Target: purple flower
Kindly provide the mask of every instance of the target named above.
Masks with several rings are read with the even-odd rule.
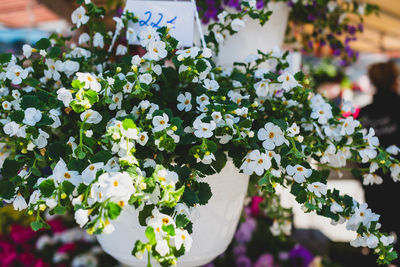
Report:
[[[316,18],[317,17],[313,14],[309,14],[307,17],[307,20],[311,22],[315,20]]]
[[[262,0],[257,0],[256,4],[256,8],[258,9],[262,9],[264,6],[264,1]]]
[[[247,250],[246,246],[242,245],[238,245],[240,246],[237,246],[233,248],[233,252],[235,256],[235,258],[237,258],[246,254]]]
[[[274,267],[274,259],[272,255],[267,253],[268,254],[262,254],[258,259],[254,265],[254,267]]]
[[[247,257],[243,255],[243,256],[238,257],[236,260],[236,266],[239,267],[251,267],[252,265],[252,264],[251,260]]]
[[[256,227],[256,223],[254,219],[253,218],[249,218],[244,222],[240,224],[239,228],[235,234],[235,238],[237,242],[242,243],[246,243],[250,241],[252,237],[252,235]]]
[[[293,265],[291,266],[302,267],[307,267],[312,262],[313,258],[313,256],[309,250],[308,250],[304,247],[300,245],[296,245],[289,253],[289,258],[291,261]]]

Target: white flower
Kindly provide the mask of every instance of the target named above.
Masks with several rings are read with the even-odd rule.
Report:
[[[184,110],[187,112],[191,110],[192,109],[191,98],[191,93],[187,92],[186,92],[183,94],[178,95],[177,100],[179,102],[177,105],[178,110],[180,111]]]
[[[162,59],[166,57],[167,55],[166,45],[165,42],[161,41],[153,41],[155,42],[150,42],[147,55],[150,59],[157,61]]]
[[[122,173],[118,172],[116,173],[104,173],[98,177],[98,181],[105,194],[107,198],[110,197],[110,200],[116,203],[122,207],[127,203],[131,196],[135,191],[133,184],[132,178],[130,176],[126,171]]]
[[[115,231],[115,228],[113,224],[112,224],[107,220],[105,223],[105,228],[104,226],[103,233],[106,234],[110,234]]]
[[[178,55],[178,60],[183,60],[183,59],[188,57],[193,58],[193,59],[197,57],[197,56],[200,51],[201,50],[197,47],[193,47],[183,50],[179,50],[175,53]]]
[[[65,74],[69,77],[70,76],[78,71],[80,67],[79,63],[75,61],[68,60],[63,63],[63,70]]]
[[[56,207],[57,205],[57,200],[53,198],[47,198],[45,202],[47,207],[50,209],[52,209]]]
[[[287,129],[288,135],[288,136],[293,137],[299,134],[300,132],[300,127],[298,127],[296,123],[294,123]]]
[[[363,174],[363,185],[370,185],[377,184],[381,184],[383,183],[383,179],[379,176],[376,174],[373,173]]]
[[[138,138],[137,142],[141,145],[143,146],[146,145],[147,142],[149,138],[147,134],[147,132],[141,132],[138,134]]]
[[[312,169],[308,169],[300,165],[294,165],[296,166],[288,165],[286,168],[287,173],[288,175],[293,177],[293,178],[297,183],[301,183],[305,182],[306,178],[310,177],[312,173]]]
[[[204,164],[208,165],[212,163],[212,161],[215,161],[216,159],[214,154],[209,152],[207,153],[206,153],[202,159],[198,158],[197,157],[197,162],[202,162]]]
[[[307,187],[308,191],[312,192],[313,193],[318,197],[321,197],[322,195],[326,195],[327,191],[327,186],[324,184],[320,182],[315,182],[311,184],[308,184]]]
[[[270,122],[267,122],[264,127],[259,130],[257,135],[259,140],[264,142],[263,143],[263,147],[268,150],[272,150],[276,147],[282,145],[283,143],[287,143],[287,141],[284,137],[283,133],[280,127],[277,126]]]
[[[394,241],[394,236],[386,236],[382,235],[380,239],[380,240],[384,246],[387,246],[393,243]]]
[[[197,105],[198,103],[200,106],[204,106],[209,104],[210,103],[209,101],[209,97],[207,95],[203,94],[197,97],[196,98]]]
[[[49,126],[52,128],[57,128],[61,126],[61,121],[59,117],[61,115],[60,111],[59,111],[55,109],[51,109],[49,112],[49,116],[52,120],[53,118],[54,123],[51,125]]]
[[[176,248],[178,250],[180,249],[183,244],[184,247],[186,252],[190,251],[192,244],[193,241],[191,237],[187,231],[186,230],[176,229],[175,232],[175,236],[173,237],[173,241]]]
[[[209,123],[205,123],[200,120],[201,119],[196,119],[193,124],[194,132],[195,136],[199,138],[210,138],[213,134],[214,129],[215,131],[216,125],[214,121],[212,121]]]
[[[24,114],[25,114],[23,121],[23,123],[30,126],[34,126],[35,124],[41,120],[42,116],[42,115],[41,111],[36,109],[36,108],[31,107],[26,109]]]
[[[79,42],[79,46],[80,45],[87,43],[90,39],[90,36],[86,33],[82,33],[79,37],[78,44]]]
[[[256,92],[257,96],[263,98],[268,96],[269,89],[269,85],[267,80],[262,81],[258,82],[254,85],[254,87],[256,90]]]
[[[39,134],[37,138],[35,139],[33,139],[33,144],[34,144],[40,149],[46,147],[48,143],[47,139],[51,136],[46,132],[40,129],[39,130]]]
[[[37,52],[37,50],[33,48],[29,45],[28,44],[24,44],[22,48],[23,50],[23,55],[27,58],[29,58],[31,56],[32,52]]]
[[[169,249],[168,242],[164,239],[162,240],[158,240],[156,245],[155,250],[163,257],[169,253]]]
[[[97,124],[102,121],[102,117],[100,113],[91,109],[87,110],[82,113],[81,113],[80,117],[82,121],[85,121],[85,123],[93,124]]]
[[[33,191],[30,197],[29,201],[29,205],[32,205],[38,203],[36,202],[40,200],[40,196],[41,196],[40,190],[36,190],[34,191]]]
[[[84,82],[85,84],[83,88],[86,89],[90,89],[96,92],[99,92],[101,89],[101,84],[97,81],[97,77],[94,75],[89,73],[85,73],[77,72],[76,74],[80,82]]]
[[[67,107],[68,107],[72,100],[73,99],[71,91],[68,90],[64,88],[61,88],[57,90],[57,99],[63,102],[64,106]]]
[[[223,11],[217,15],[218,21],[219,23],[224,24],[225,24],[225,18],[228,14],[228,12],[224,10],[225,11]]]
[[[157,116],[153,117],[152,124],[153,122],[154,129],[153,127],[153,132],[157,132],[162,131],[169,127],[171,125],[168,123],[169,119],[168,115],[164,113],[162,116]]]
[[[250,170],[255,172],[258,176],[261,176],[266,170],[270,169],[271,165],[271,158],[270,158],[264,153],[260,153],[260,151],[258,150],[254,150],[249,154],[248,158],[252,161],[248,163],[248,167]]]
[[[134,65],[139,65],[142,61],[143,60],[139,57],[141,56],[136,55],[132,57],[131,64]]]
[[[139,33],[140,42],[143,47],[147,47],[148,44],[152,42],[157,41],[160,39],[159,35],[155,28],[154,28],[150,26],[143,30]]]
[[[60,75],[59,71],[62,71],[63,69],[63,63],[59,60],[55,62],[51,59],[46,59],[47,70],[44,70],[45,77],[49,79],[54,79],[55,81],[59,80],[61,76]]]
[[[12,84],[13,84],[17,85],[21,83],[23,79],[27,78],[28,74],[28,72],[26,69],[22,69],[20,66],[16,65],[8,69],[6,73],[6,77],[10,80],[11,80]]]
[[[85,130],[85,135],[86,137],[91,138],[93,135],[93,131],[91,130],[87,130],[86,132]]]
[[[78,28],[82,25],[86,24],[89,20],[89,16],[85,15],[86,11],[84,8],[85,7],[80,6],[72,13],[71,18],[72,23],[77,25],[77,29]]]
[[[85,169],[82,173],[81,178],[82,176],[82,180],[85,185],[88,185],[93,182],[96,177],[96,173],[104,166],[104,163],[100,162],[96,163],[91,164],[85,168]]]
[[[170,186],[173,188],[175,188],[175,184],[177,183],[179,179],[177,173],[163,169],[163,170],[158,171],[157,174],[158,179],[161,183],[162,185],[166,186]]]
[[[325,103],[321,105],[314,108],[313,109],[311,114],[311,118],[319,120],[318,121],[318,123],[322,124],[326,124],[327,123],[329,119],[333,117],[332,112],[332,107],[327,103]]]
[[[217,81],[215,80],[205,79],[203,82],[203,87],[210,91],[212,91],[216,92],[219,88],[220,87]]]
[[[392,146],[387,147],[386,151],[391,154],[396,156],[397,155],[399,154],[400,150],[400,148],[395,145],[390,145]]]
[[[375,149],[367,147],[367,148],[359,150],[359,154],[362,159],[362,163],[367,163],[368,161],[377,157],[377,151]]]
[[[61,184],[65,181],[67,181],[71,183],[76,186],[78,186],[81,182],[81,177],[77,171],[68,171],[67,166],[61,157],[60,159],[56,165],[55,165],[52,176],[51,176],[56,184],[56,185]]]
[[[344,120],[342,125],[341,134],[343,135],[348,134],[346,135],[351,135],[355,132],[355,128],[359,126],[360,124],[361,123],[357,120],[354,120],[354,119],[351,115]]]
[[[23,196],[18,192],[18,193],[13,202],[13,204],[14,210],[21,211],[27,208],[28,206]]]
[[[391,172],[391,176],[396,183],[399,179],[400,181],[400,165],[398,164],[392,164],[392,166],[390,168]]]
[[[5,134],[9,135],[11,137],[17,134],[19,129],[19,124],[15,123],[17,122],[12,121],[8,123],[3,126],[3,130]]]
[[[297,80],[289,73],[283,73],[278,77],[278,81],[282,83],[282,88],[286,91],[288,92],[289,91],[293,88],[299,86],[299,84]]]
[[[151,75],[152,74],[146,73],[144,74],[139,75],[139,82],[142,83],[149,85],[152,81],[153,79]]]
[[[80,209],[75,212],[74,217],[77,224],[82,228],[89,220],[89,211],[84,209]]]
[[[337,213],[343,212],[343,210],[344,210],[342,206],[335,201],[331,204],[330,209],[331,212],[336,214]]]
[[[314,95],[311,99],[310,101],[311,103],[311,108],[313,109],[318,107],[324,104],[326,104],[326,103],[323,97],[319,94],[316,94],[318,95]]]
[[[95,47],[104,48],[104,40],[103,35],[97,32],[97,34],[96,32],[93,38],[93,46]]]
[[[8,100],[7,102],[6,100],[2,102],[2,106],[4,110],[11,110],[12,105]]]
[[[373,213],[366,203],[363,203],[356,207],[355,206],[354,213],[347,222],[346,227],[349,230],[356,231],[358,228],[360,224],[362,224],[368,228],[369,228],[372,221],[378,221],[380,215]]]
[[[124,55],[127,53],[127,49],[128,50],[126,46],[119,44],[116,49],[116,55]]]
[[[238,18],[234,19],[231,23],[232,30],[236,32],[240,31],[240,30],[246,26],[244,21]]]
[[[112,96],[112,99],[115,103],[110,104],[109,107],[110,110],[115,110],[116,108],[121,109],[122,102],[123,96],[121,92],[118,93]]]
[[[137,42],[137,38],[138,38],[136,33],[133,28],[129,27],[127,29],[126,35],[127,41],[129,45],[135,44],[136,40]]]

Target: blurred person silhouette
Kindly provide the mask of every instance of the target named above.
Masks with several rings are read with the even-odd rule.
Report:
[[[372,84],[376,87],[376,92],[373,98],[373,102],[362,109],[359,116],[363,126],[367,129],[374,128],[376,135],[379,139],[381,146],[386,148],[391,145],[396,145],[400,147],[400,97],[398,91],[399,80],[398,82],[399,71],[393,60],[385,63],[380,63],[374,64],[369,67],[368,74]],[[383,183],[379,185],[370,185],[364,186],[365,191],[366,201],[371,209],[375,212],[381,215],[380,222],[384,231],[389,232],[395,232],[398,239],[400,236],[400,217],[397,213],[396,199],[400,192],[400,182],[395,183],[389,174],[378,173],[383,179]],[[396,247],[398,252],[399,246],[399,241],[397,241]]]

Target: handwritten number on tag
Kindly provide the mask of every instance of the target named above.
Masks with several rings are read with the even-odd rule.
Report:
[[[148,26],[148,22],[150,21],[152,15],[150,11],[147,11],[143,14],[147,15],[147,19],[140,20],[139,23],[140,26]]]
[[[158,14],[160,17],[158,21],[156,23],[152,22],[151,25],[153,28],[160,28],[160,27],[159,25],[163,18],[163,14],[162,13],[158,13]]]
[[[152,17],[152,12],[150,11],[146,11],[144,14],[145,18],[141,20],[139,20],[139,25],[142,26],[149,26],[149,23]],[[158,13],[159,18],[157,22],[151,22],[150,25],[151,26],[154,28],[158,28],[162,27],[159,25],[162,24],[162,21],[164,17],[164,14],[160,13]],[[175,16],[175,17],[171,19],[166,21],[167,24],[175,24],[177,19],[177,16]],[[175,28],[174,26],[173,28]]]

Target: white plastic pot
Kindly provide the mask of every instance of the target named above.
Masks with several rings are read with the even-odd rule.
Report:
[[[178,259],[178,267],[189,267],[200,266],[206,264],[225,251],[232,239],[236,229],[239,220],[248,186],[249,177],[239,172],[232,162],[228,161],[226,165],[220,173],[204,178],[205,182],[209,183],[213,194],[207,205],[196,207],[199,217],[193,223],[193,232],[192,234],[193,242],[191,250],[185,255]],[[116,220],[112,222],[115,227],[115,231],[108,235],[104,234],[97,236],[97,238],[104,251],[109,254],[122,263],[131,266],[139,267],[147,265],[147,256],[140,260],[131,255],[134,244],[138,240],[146,241],[145,233],[145,227],[140,226],[138,220],[138,213],[132,208],[124,208],[121,214]],[[158,265],[153,263],[153,267]]]
[[[220,46],[220,51],[218,57],[218,63],[223,66],[232,66],[233,62],[242,62],[250,54],[257,54],[257,50],[264,52],[269,52],[275,47],[281,47],[283,43],[290,9],[286,3],[281,2],[277,3],[273,2],[268,4],[269,9],[273,12],[269,20],[262,27],[257,20],[254,20],[247,17],[245,21],[246,27],[233,36],[228,36],[222,46]]]

